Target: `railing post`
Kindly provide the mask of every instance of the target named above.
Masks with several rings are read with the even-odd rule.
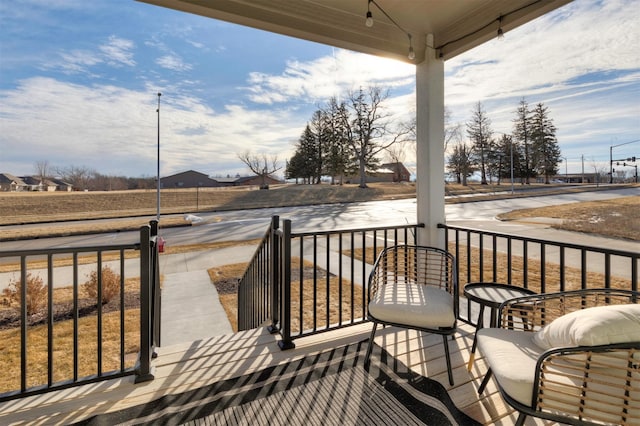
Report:
[[[147,225],[140,228],[140,349],[138,363],[136,367],[136,376],[135,383],[149,381],[154,379],[154,375],[152,371],[151,362],[152,353],[151,318],[151,251],[152,247],[151,238],[151,227]]]
[[[154,358],[158,355],[155,351],[155,347],[161,346],[161,302],[160,279],[159,257],[158,234],[158,226],[159,222],[156,220],[151,220],[150,223],[151,228],[150,239],[155,242],[151,248],[151,263],[152,279],[150,283],[151,285],[151,323],[153,332],[152,333],[152,357]]]
[[[279,326],[280,314],[279,309],[280,299],[279,295],[280,291],[279,269],[280,261],[280,256],[279,252],[280,244],[278,232],[279,226],[279,215],[273,215],[271,221],[270,244],[270,249],[271,255],[268,259],[269,265],[269,280],[271,296],[271,325],[268,326],[268,331],[272,334],[278,333],[280,331]]]
[[[296,347],[291,338],[291,220],[283,220],[282,245],[281,259],[282,270],[280,275],[282,282],[282,301],[283,311],[281,317],[281,333],[282,339],[278,344],[281,350],[292,349]]]

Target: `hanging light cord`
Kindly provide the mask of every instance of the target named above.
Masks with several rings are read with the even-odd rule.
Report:
[[[381,11],[386,18],[390,21],[401,31],[406,34],[409,40],[409,51],[408,58],[414,60],[415,56],[414,50],[412,44],[412,35],[397,23],[375,0],[368,0],[368,6],[367,19],[371,18],[370,8],[370,4],[373,3],[377,8],[377,9]],[[369,24],[366,25],[370,26]]]
[[[498,18],[493,20],[489,22],[483,26],[460,37],[454,40],[448,42],[436,47],[436,50],[440,51],[440,57],[442,57],[442,49],[450,45],[458,42],[472,35],[480,32],[493,25],[497,22],[498,24],[498,35],[503,34],[502,25],[505,18],[511,15],[538,3],[544,0],[536,0],[523,6],[522,6],[510,12],[505,14],[501,14]]]

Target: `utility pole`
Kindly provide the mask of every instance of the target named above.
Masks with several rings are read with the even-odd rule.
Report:
[[[157,221],[160,222],[160,185],[161,187],[160,178],[160,100],[161,94],[160,91],[157,95],[158,97],[157,120]]]

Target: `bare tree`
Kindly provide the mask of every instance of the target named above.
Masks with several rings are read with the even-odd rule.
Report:
[[[51,177],[52,168],[47,160],[41,160],[34,163],[34,167],[36,174],[42,184],[46,179]]]
[[[238,154],[238,158],[255,174],[261,178],[261,182],[260,189],[268,189],[268,185],[266,182],[266,178],[282,168],[278,163],[277,156],[274,155],[269,157],[265,154],[255,154],[248,150],[247,150],[242,153]]]
[[[444,130],[444,151],[446,154],[450,142],[457,142],[459,143],[462,139],[462,127],[460,123],[455,123],[455,124],[451,122],[451,112],[449,108],[445,107],[444,116],[445,127]]]
[[[67,167],[63,168],[56,168],[56,172],[63,180],[72,184],[75,189],[82,190],[88,190],[91,182],[96,172],[92,170],[85,166],[72,166]]]
[[[409,139],[416,129],[409,124],[403,124],[394,132],[391,128],[390,114],[384,112],[384,101],[389,97],[388,92],[383,92],[379,87],[371,87],[366,93],[362,88],[357,92],[349,93],[349,102],[353,115],[350,125],[350,132],[349,143],[358,163],[359,187],[366,188],[366,172],[368,168],[373,168],[377,163],[377,155],[394,144]]]

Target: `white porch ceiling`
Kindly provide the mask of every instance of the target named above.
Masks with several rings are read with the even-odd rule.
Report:
[[[506,32],[570,2],[572,0],[374,0],[405,31],[411,34],[415,57],[414,61],[408,60],[409,41],[406,33],[399,29],[372,3],[371,9],[375,23],[371,28],[364,26],[368,0],[138,0],[148,3],[329,45],[370,54],[398,59],[406,62],[421,63],[424,59],[427,34],[433,34],[433,45],[439,58],[449,59],[495,37],[500,26]]]

